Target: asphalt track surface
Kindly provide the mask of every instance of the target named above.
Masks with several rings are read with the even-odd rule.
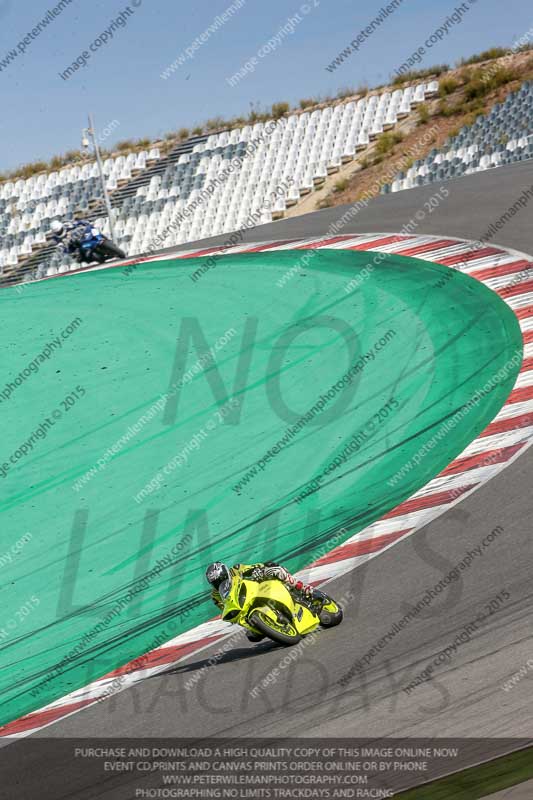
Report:
[[[242,637],[189,691],[185,684],[221,646],[217,644],[177,666],[37,734],[40,738],[92,736],[141,737],[169,736],[216,737],[286,736],[433,737],[533,737],[533,671],[507,693],[501,686],[530,659],[533,554],[532,517],[533,453],[531,449],[498,476],[446,514],[370,562],[329,584],[329,591],[338,598],[353,591],[342,626],[322,633],[292,666],[279,670],[278,679],[253,700],[249,692],[263,677],[279,666],[287,652],[269,643],[252,646]],[[478,239],[533,183],[533,162],[498,169],[447,183],[451,196],[414,230],[418,233]],[[425,587],[433,586],[499,525],[503,529],[466,572],[372,659],[364,671],[341,683],[356,660],[369,650],[409,608],[409,604]],[[399,231],[440,187],[435,185],[375,199],[342,229],[342,233]],[[407,693],[402,689],[477,616],[484,604],[504,589],[511,598],[452,658],[436,669],[433,680]],[[243,241],[263,241],[323,235],[343,211],[339,207],[247,231]],[[490,241],[533,254],[532,200]],[[27,767],[38,771],[42,782],[54,765],[36,757]],[[76,763],[63,767],[65,787],[75,784]],[[225,236],[206,241],[206,246],[223,242]],[[25,744],[12,745],[14,753]]]

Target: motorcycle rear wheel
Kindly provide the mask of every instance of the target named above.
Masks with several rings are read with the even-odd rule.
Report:
[[[264,613],[259,610],[255,610],[250,616],[249,621],[252,626],[274,641],[285,646],[291,646],[297,644],[301,639],[301,635],[297,632],[295,626],[288,622],[278,625]]]
[[[106,239],[98,245],[93,252],[99,262],[102,263],[109,258],[125,258],[126,254],[109,239]]]

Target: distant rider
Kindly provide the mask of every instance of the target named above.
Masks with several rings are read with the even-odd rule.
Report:
[[[83,241],[94,238],[98,231],[89,221],[82,219],[64,223],[55,219],[51,224],[52,239],[56,242],[57,248],[61,253],[73,255],[80,264],[83,260],[80,245]]]
[[[277,579],[283,582],[292,592],[301,594],[308,599],[312,599],[315,591],[311,585],[307,585],[297,579],[282,566],[274,562],[257,563],[252,565],[238,564],[229,567],[222,562],[215,562],[209,565],[206,571],[206,578],[212,587],[211,597],[217,608],[222,609],[224,605],[219,590],[220,585],[226,580],[237,577],[260,582],[266,580]],[[246,631],[247,638],[254,643],[264,638],[263,636],[254,634],[250,631]]]

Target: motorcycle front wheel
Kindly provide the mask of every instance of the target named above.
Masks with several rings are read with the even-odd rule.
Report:
[[[341,623],[343,618],[343,613],[342,609],[333,599],[326,595],[324,597],[328,600],[323,606],[319,614],[320,623],[323,628],[333,627]]]
[[[250,616],[249,621],[252,626],[274,641],[285,646],[291,646],[298,643],[302,638],[292,623],[285,621],[283,623],[274,621],[270,616],[259,610],[255,610]]]

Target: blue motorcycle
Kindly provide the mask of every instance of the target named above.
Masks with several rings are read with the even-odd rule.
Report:
[[[79,261],[86,264],[96,261],[101,264],[110,259],[119,258],[126,258],[126,254],[108,238],[102,234],[94,230],[85,234],[83,239],[77,246],[79,257]]]

